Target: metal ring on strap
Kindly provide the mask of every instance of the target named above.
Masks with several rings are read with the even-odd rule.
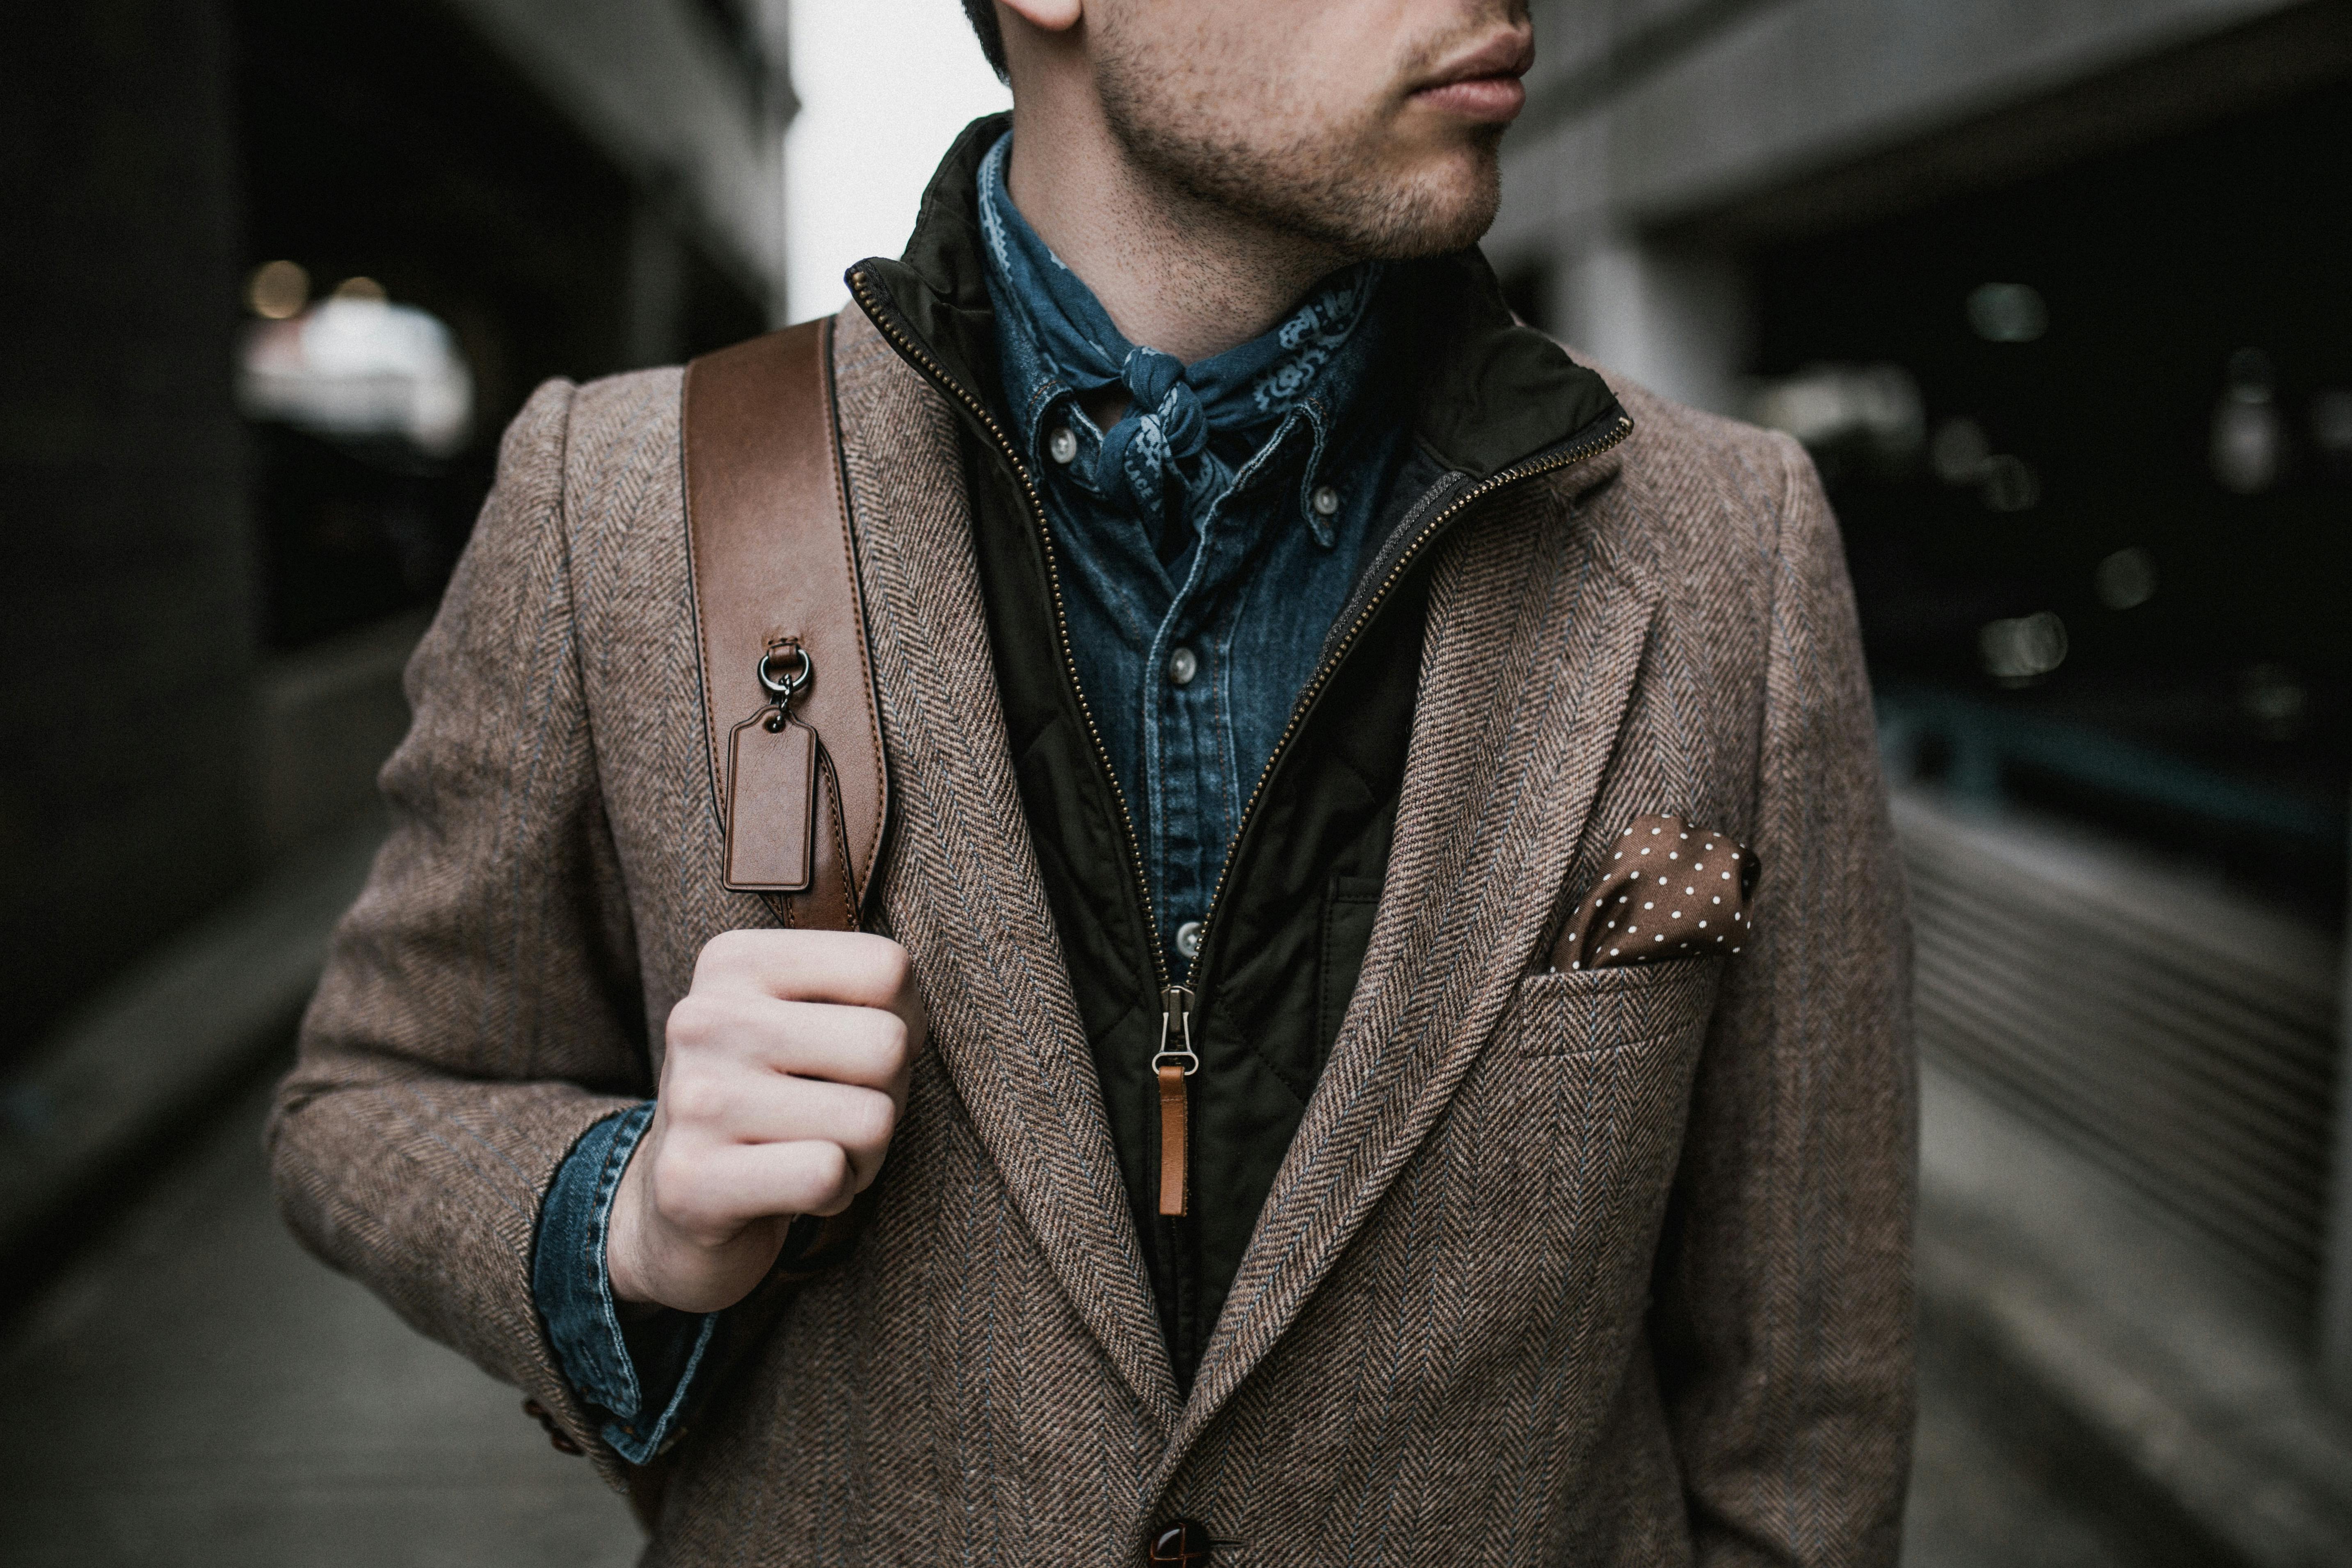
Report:
[[[806,648],[796,642],[783,642],[770,647],[761,657],[756,668],[761,687],[774,698],[779,708],[788,707],[795,696],[811,683],[814,674],[814,659]],[[798,668],[779,674],[777,664],[778,659],[797,658]]]

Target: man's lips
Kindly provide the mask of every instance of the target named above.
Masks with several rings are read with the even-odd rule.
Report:
[[[1516,119],[1524,108],[1527,91],[1519,79],[1511,76],[1481,76],[1460,79],[1416,91],[1412,100],[1465,119],[1481,122],[1507,123]]]
[[[1508,123],[1523,110],[1527,94],[1519,79],[1532,63],[1532,32],[1516,31],[1496,37],[1447,63],[1411,96],[1416,101],[1444,112],[1478,122]]]

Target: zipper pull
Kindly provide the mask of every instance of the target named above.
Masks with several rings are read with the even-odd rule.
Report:
[[[1159,1214],[1180,1218],[1188,1213],[1189,1185],[1189,1099],[1185,1079],[1201,1066],[1191,1039],[1191,1020],[1196,995],[1188,986],[1170,985],[1162,987],[1162,1033],[1152,1064],[1159,1088],[1160,1154]]]

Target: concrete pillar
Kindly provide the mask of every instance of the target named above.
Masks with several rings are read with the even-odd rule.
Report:
[[[0,61],[0,342],[7,345],[6,385],[0,392],[0,1059],[16,1054],[101,978],[220,897],[250,868],[246,783],[256,574],[242,492],[242,430],[231,400],[241,275],[227,23],[218,0],[86,0],[14,9]]]
[[[687,256],[675,226],[665,211],[667,203],[653,195],[640,195],[632,215],[625,291],[622,342],[625,367],[642,368],[674,363],[679,356],[684,337]]]
[[[1729,254],[1677,247],[1621,235],[1603,238],[1572,258],[1558,273],[1555,315],[1566,342],[1594,357],[1598,363],[1676,401],[1716,413],[1739,413],[1739,378],[1747,368],[1751,339],[1748,295],[1743,269]]]

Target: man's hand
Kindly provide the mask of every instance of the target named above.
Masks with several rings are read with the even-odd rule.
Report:
[[[772,1266],[795,1215],[839,1214],[877,1174],[903,1105],[911,1064],[927,1041],[927,1022],[906,950],[885,937],[763,929],[721,933],[702,949],[689,992],[670,1012],[656,1109],[618,1187],[607,1237],[606,1266],[616,1296],[699,1313],[722,1310],[747,1296]]]

